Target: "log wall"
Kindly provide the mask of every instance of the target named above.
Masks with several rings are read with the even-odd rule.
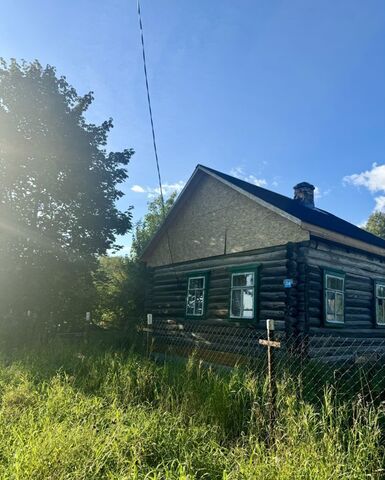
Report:
[[[161,350],[166,346],[174,346],[175,353],[187,355],[199,345],[203,357],[208,358],[213,350],[227,359],[225,363],[234,363],[234,358],[243,355],[248,356],[263,347],[258,346],[258,338],[265,338],[267,319],[274,319],[278,332],[286,331],[288,320],[295,322],[287,308],[287,294],[283,286],[283,280],[287,278],[289,263],[287,245],[261,249],[240,254],[234,254],[150,269],[151,280],[147,298],[147,311],[152,311],[155,349]],[[256,294],[257,298],[257,320],[251,325],[244,321],[229,320],[229,308],[231,268],[249,265],[259,265]],[[210,271],[207,302],[207,313],[204,319],[185,320],[185,313],[187,286],[187,277],[195,272]],[[292,269],[297,265],[291,264]]]
[[[305,327],[309,334],[310,347],[309,354],[316,357],[327,356],[336,357],[342,351],[332,339],[327,341],[325,337],[340,337],[347,355],[360,343],[356,341],[362,339],[362,350],[367,350],[369,346],[384,342],[385,329],[376,327],[374,305],[374,280],[385,279],[385,259],[376,255],[359,251],[319,239],[313,237],[308,245],[303,245],[298,248],[298,255],[306,269],[305,281],[307,285],[305,289],[306,316]],[[323,300],[323,269],[338,270],[345,273],[345,325],[333,327],[324,323]],[[350,345],[347,339],[351,339]]]
[[[202,358],[207,360],[215,355],[215,362],[233,364],[260,351],[258,340],[266,336],[266,320],[270,318],[275,320],[278,338],[284,338],[291,351],[298,348],[309,357],[334,361],[365,354],[375,347],[385,345],[385,328],[376,328],[374,314],[374,280],[385,279],[385,258],[316,238],[312,238],[310,242],[290,243],[284,246],[271,247],[248,252],[216,257],[149,269],[150,277],[146,308],[153,314],[154,346],[159,352],[172,349],[175,354],[185,356],[198,348]],[[243,321],[229,320],[229,305],[231,268],[244,266],[249,264],[259,264],[257,296],[257,320],[251,325]],[[345,273],[345,322],[343,326],[335,327],[325,324],[323,318],[323,269],[339,270]],[[204,319],[185,320],[185,307],[188,275],[194,272],[210,271],[207,303],[207,313]],[[285,289],[282,282],[286,278],[291,278],[294,282],[293,288]]]

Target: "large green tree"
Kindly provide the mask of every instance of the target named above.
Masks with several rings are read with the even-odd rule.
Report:
[[[385,214],[384,212],[376,211],[370,215],[366,224],[365,229],[371,233],[372,233],[384,239],[385,241]]]
[[[2,267],[0,275],[0,308],[6,313],[31,311],[42,315],[48,312],[56,318],[82,311],[90,307],[92,286],[91,274],[96,265],[97,256],[104,254],[115,245],[116,236],[124,234],[131,228],[131,208],[121,212],[115,203],[124,195],[118,187],[127,177],[126,167],[133,153],[132,148],[118,152],[106,152],[107,136],[113,126],[111,118],[99,125],[86,122],[85,114],[93,100],[93,92],[80,96],[64,77],[58,77],[53,66],[43,67],[37,60],[32,63],[0,60],[0,263]]]
[[[152,201],[148,202],[148,210],[143,219],[136,224],[132,245],[131,253],[134,258],[139,258],[144,249],[159,227],[165,217],[173,205],[177,196],[177,192],[175,191],[164,201],[164,205],[162,205],[162,199],[160,195],[154,198]]]

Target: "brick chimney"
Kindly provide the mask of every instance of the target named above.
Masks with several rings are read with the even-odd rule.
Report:
[[[314,199],[314,193],[315,187],[311,184],[306,182],[302,182],[294,186],[294,200],[295,200],[304,206],[311,208],[315,208]]]

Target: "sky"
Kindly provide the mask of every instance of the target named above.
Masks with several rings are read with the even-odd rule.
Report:
[[[385,0],[141,0],[150,87],[162,178],[166,192],[182,189],[198,162],[292,197],[292,186],[301,181],[309,181],[317,187],[316,205],[360,226],[375,209],[385,210]],[[87,115],[89,121],[100,123],[112,116],[115,126],[110,135],[108,148],[116,151],[132,147],[136,152],[128,168],[129,178],[122,188],[125,193],[119,207],[134,206],[134,220],[138,221],[146,212],[147,203],[156,194],[157,180],[145,88],[138,22],[135,0],[69,0],[60,2],[49,0],[3,0],[0,33],[1,57],[32,60],[56,66],[59,75],[64,75],[81,95],[93,90],[95,99]],[[123,253],[129,253],[130,234],[119,240],[124,246]]]

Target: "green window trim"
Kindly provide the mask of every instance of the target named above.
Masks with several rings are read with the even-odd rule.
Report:
[[[253,264],[230,268],[229,270],[230,274],[229,312],[229,319],[236,322],[245,323],[250,322],[254,323],[257,318],[257,305],[258,285],[259,281],[258,276],[258,271],[259,265]],[[250,308],[248,309],[244,307],[244,299],[245,301],[244,293],[250,296],[250,290],[252,293],[252,311],[250,315],[245,315],[245,312],[250,311]],[[252,275],[252,285],[247,285],[248,280],[246,280],[245,285],[243,285],[236,281],[236,276],[240,277],[247,274]],[[233,308],[233,299],[239,295],[240,315],[234,315]],[[239,294],[234,292],[240,292]]]
[[[208,301],[209,271],[205,271],[201,272],[192,272],[187,275],[187,286],[185,308],[185,319],[202,319],[206,317]],[[197,302],[197,295],[202,295],[202,304],[199,308],[199,302]]]
[[[375,280],[374,285],[374,310],[375,326],[381,328],[385,328],[385,280]]]
[[[340,271],[331,270],[325,269],[323,273],[323,316],[325,325],[331,327],[343,327],[345,323],[345,273]]]

